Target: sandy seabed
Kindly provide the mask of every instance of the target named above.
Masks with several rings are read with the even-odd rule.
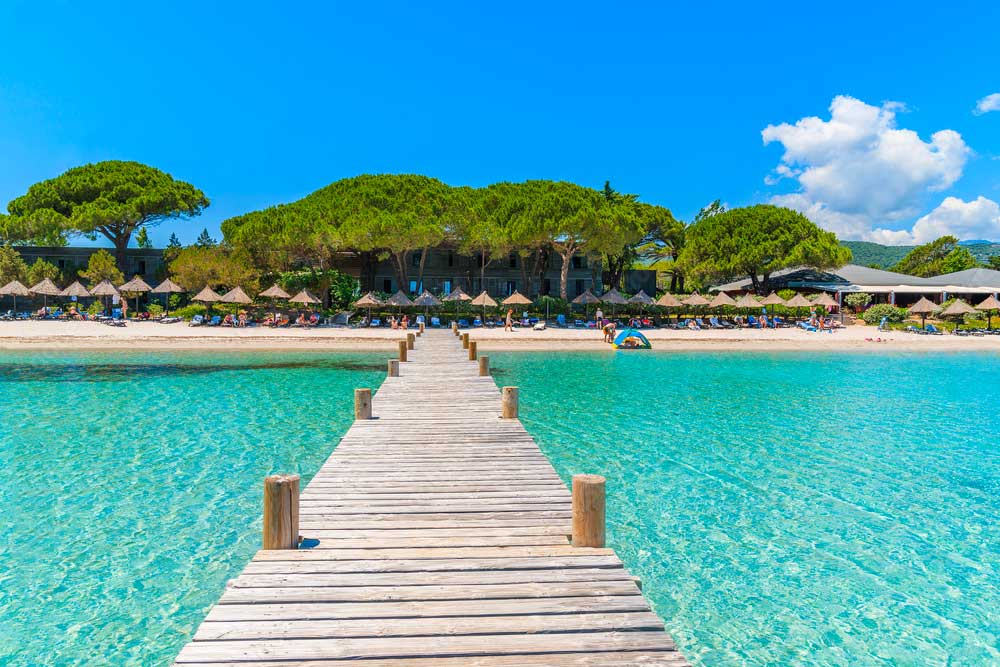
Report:
[[[336,328],[295,329],[191,327],[184,323],[131,322],[125,327],[114,327],[94,322],[58,321],[1,321],[0,326],[0,350],[136,349],[175,350],[196,349],[241,350],[294,350],[327,349],[346,351],[394,351],[404,331],[390,329]],[[1000,351],[1000,336],[917,335],[898,332],[880,333],[874,327],[855,325],[829,333],[812,333],[798,329],[758,330],[754,329],[683,331],[662,329],[644,330],[656,350],[715,351],[901,350],[960,351]],[[471,331],[481,350],[573,350],[608,351],[613,348],[602,342],[602,333],[594,330],[549,328],[543,331],[522,329],[506,332],[501,329],[476,329]],[[449,329],[428,330],[426,336],[450,336]]]

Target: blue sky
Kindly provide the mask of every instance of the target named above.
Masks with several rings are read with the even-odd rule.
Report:
[[[607,178],[616,188],[669,207],[684,220],[716,197],[733,206],[772,201],[796,207],[843,236],[905,243],[951,230],[966,238],[1000,236],[1000,95],[1000,53],[992,26],[1000,25],[1000,3],[765,3],[562,3],[210,3],[45,3],[7,0],[0,9],[0,204],[72,166],[108,158],[147,162],[202,188],[214,203],[198,220],[165,224],[151,235],[161,245],[173,231],[186,243],[231,215],[298,198],[334,180],[364,172],[419,172],[453,184],[482,185],[501,180],[564,179],[599,188]]]

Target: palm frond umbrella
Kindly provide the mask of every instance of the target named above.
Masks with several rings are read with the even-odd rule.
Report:
[[[161,282],[158,286],[151,290],[151,293],[156,294],[164,294],[164,309],[165,315],[169,315],[169,295],[173,293],[186,293],[185,289],[168,278]]]
[[[119,296],[120,294],[117,288],[108,279],[104,279],[90,289],[91,295],[101,298],[105,312],[109,309],[107,297]]]
[[[809,308],[812,306],[812,302],[811,302],[801,294],[796,293],[785,302],[786,307],[792,308],[796,309],[796,316],[799,316],[798,309],[801,308]]]
[[[15,314],[17,309],[16,304],[16,298],[19,296],[25,297],[30,296],[30,290],[17,280],[13,280],[2,287],[0,287],[0,296],[10,296],[13,298]]]
[[[50,279],[46,278],[30,288],[29,287],[29,292],[35,295],[43,295],[43,306],[47,307],[47,296],[60,296],[61,291]]]
[[[455,320],[459,319],[461,303],[465,301],[471,301],[472,297],[464,292],[460,287],[456,287],[451,293],[442,298],[442,301],[449,302],[455,302]]]
[[[209,286],[204,287],[191,301],[203,303],[206,305],[206,315],[210,313],[212,303],[215,303],[220,301],[222,297]]]
[[[925,328],[926,317],[937,310],[938,306],[924,296],[920,300],[908,308],[908,313],[921,316],[921,328]]]
[[[766,307],[770,306],[770,313],[772,317],[774,312],[773,306],[787,306],[786,301],[779,296],[776,292],[772,291],[768,296],[761,300],[761,305]]]
[[[427,290],[424,290],[420,295],[413,300],[413,304],[418,307],[423,306],[425,310],[424,315],[425,319],[428,315],[428,311],[430,307],[436,307],[441,305],[441,301]]]
[[[135,276],[133,279],[122,285],[118,288],[121,293],[134,293],[135,295],[136,304],[135,311],[138,312],[139,308],[139,301],[141,294],[150,292],[153,288],[139,276]]]
[[[991,331],[991,319],[994,311],[1000,310],[1000,301],[995,296],[991,295],[976,306],[977,310],[986,312],[988,317],[988,324],[987,329]]]
[[[615,317],[616,313],[616,305],[623,305],[627,304],[627,300],[614,288],[612,289],[602,294],[600,298],[603,303],[610,304],[612,305],[612,317]]]
[[[961,299],[957,299],[939,314],[943,317],[963,317],[967,314],[978,314],[977,310]],[[956,320],[956,332],[960,323],[960,322]]]
[[[498,304],[494,299],[489,296],[487,292],[484,289],[480,294],[471,301],[471,305],[476,306],[482,306],[483,310],[483,317],[485,321],[487,307],[495,308]]]
[[[593,294],[589,288],[572,300],[573,304],[585,306],[585,317],[589,320],[589,305],[600,303],[601,299]]]
[[[371,314],[372,308],[384,306],[384,304],[373,292],[369,292],[357,300],[354,304],[355,307],[368,308],[368,320],[371,321]]]

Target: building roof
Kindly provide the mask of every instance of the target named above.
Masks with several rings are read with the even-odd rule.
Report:
[[[945,286],[955,286],[973,288],[989,288],[1000,290],[1000,271],[983,268],[974,268],[942,275],[926,279],[931,284]]]
[[[799,267],[777,271],[770,276],[771,281],[779,278],[779,282],[787,284],[788,288],[808,287],[816,289],[827,289],[831,291],[846,290],[851,285],[882,286],[913,285],[936,285],[927,279],[914,277],[909,275],[851,264],[833,270],[821,271],[808,267]],[[752,287],[749,277],[726,284],[712,287],[712,291],[744,291]]]

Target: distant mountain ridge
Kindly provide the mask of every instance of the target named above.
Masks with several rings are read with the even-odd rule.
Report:
[[[864,241],[841,241],[841,245],[850,249],[853,256],[852,263],[864,266],[876,266],[883,269],[890,269],[917,246],[890,246]],[[968,249],[979,263],[985,264],[990,256],[1000,255],[1000,243],[977,240],[975,241],[961,241],[960,245]]]

